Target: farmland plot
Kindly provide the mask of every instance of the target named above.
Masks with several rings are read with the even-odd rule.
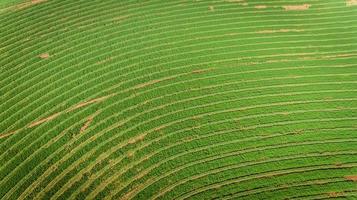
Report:
[[[267,1],[249,0],[150,0],[94,0],[2,0],[0,7],[0,199],[248,199],[326,199],[330,198],[357,199],[357,1],[353,0],[274,0]]]

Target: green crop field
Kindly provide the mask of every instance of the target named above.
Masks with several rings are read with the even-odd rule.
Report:
[[[246,199],[250,200],[301,199],[357,199],[357,0],[98,0],[0,0],[0,199],[124,199],[152,200],[157,199]]]

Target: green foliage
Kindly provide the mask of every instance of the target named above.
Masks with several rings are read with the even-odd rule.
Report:
[[[66,0],[2,0],[0,4],[0,199],[247,199],[292,199],[356,198],[357,193],[354,178],[357,174],[357,25],[357,5],[351,1],[327,1],[317,0],[302,2],[289,0],[277,1],[220,0],[216,1],[172,1],[106,0],[102,1]]]

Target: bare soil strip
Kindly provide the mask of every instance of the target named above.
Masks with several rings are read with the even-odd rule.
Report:
[[[16,130],[3,134],[0,135],[0,139],[7,137],[16,133],[22,129],[17,129],[19,130]]]
[[[304,4],[302,5],[293,5],[281,6],[283,7],[285,11],[300,11],[307,10],[312,6],[309,4]]]
[[[192,73],[194,74],[198,74],[211,71],[215,69],[211,68],[209,69],[203,69],[193,70]]]
[[[70,112],[85,106],[95,103],[101,102],[114,95],[111,95],[113,94],[101,97],[94,99],[84,102],[78,104],[68,110],[67,112]]]
[[[253,8],[260,9],[266,9],[268,7],[265,5],[258,5]]]
[[[110,61],[114,59],[114,57],[109,57],[105,59],[100,61],[96,62],[96,66],[97,65],[103,64]]]
[[[91,104],[96,103],[103,101],[112,96],[114,95],[112,94],[110,95],[109,95],[101,97],[84,102],[78,104],[71,108],[70,109],[53,114],[50,116],[39,120],[34,122],[32,122],[25,127],[3,134],[0,134],[0,139],[10,136],[16,133],[25,128],[32,128],[39,125],[52,120],[58,117],[65,112],[70,112],[83,107]],[[85,131],[89,126],[95,116],[99,114],[99,112],[96,112],[95,114],[88,118],[87,122],[85,123],[81,129],[81,132]]]
[[[114,22],[120,22],[130,17],[132,15],[125,15],[123,16],[119,16],[112,19]]]
[[[80,133],[83,133],[86,129],[87,131],[87,129],[90,125],[94,119],[100,112],[101,111],[97,111],[97,112],[90,116],[89,116],[87,120],[83,125],[80,130]]]
[[[326,194],[329,196],[327,197],[334,198],[341,197],[345,196],[343,192],[330,192]]]
[[[128,142],[128,144],[133,144],[138,142],[143,141],[147,134],[146,132],[145,134],[139,135],[135,137],[130,139]]]
[[[280,29],[278,30],[267,30],[257,31],[257,33],[261,34],[276,33],[282,33],[297,32],[302,32],[305,30],[299,29]]]
[[[345,176],[345,179],[351,181],[357,182],[357,175],[352,175],[348,176]]]
[[[347,0],[346,2],[346,6],[350,7],[351,6],[357,6],[357,0]]]
[[[21,10],[32,6],[38,4],[43,3],[48,1],[46,0],[32,0],[30,1],[29,1],[19,4],[15,6],[15,10]]]
[[[56,113],[46,118],[42,119],[41,120],[30,123],[30,124],[26,127],[31,128],[35,126],[39,125],[48,121],[52,120],[56,118],[61,114],[63,113],[61,112],[57,112],[59,113]]]
[[[88,117],[87,121],[84,123],[80,130],[80,133],[83,133],[89,126],[93,120],[94,118],[95,117],[91,116],[89,117]]]
[[[49,53],[42,53],[44,54],[40,54],[39,57],[42,59],[46,59],[50,57]]]
[[[154,80],[141,84],[140,84],[133,88],[135,89],[139,89],[149,86],[162,82],[168,80],[172,79],[172,77],[168,77],[166,78]]]

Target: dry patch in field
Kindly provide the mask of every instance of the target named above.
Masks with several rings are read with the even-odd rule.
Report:
[[[211,71],[214,69],[212,68],[208,69],[202,69],[194,70],[190,73],[197,74],[198,74]]]
[[[349,181],[352,181],[357,182],[357,175],[351,175],[349,176],[345,176],[345,179]]]
[[[130,151],[127,153],[127,157],[130,158],[134,156],[135,154],[135,152],[134,151]]]
[[[129,15],[122,15],[124,16],[119,16],[112,18],[112,22],[117,23],[119,23],[125,20],[131,16]]]
[[[312,6],[309,4],[304,4],[302,5],[293,5],[281,6],[283,7],[285,11],[300,11],[307,10]]]
[[[96,62],[96,66],[97,65],[103,64],[112,60],[113,60],[114,57],[109,57],[105,59],[100,61]]]
[[[266,34],[277,33],[281,33],[296,32],[302,32],[305,30],[299,29],[281,29],[277,30],[267,30],[257,31],[257,33],[262,34]]]
[[[99,113],[100,112],[96,112],[96,113],[88,117],[87,120],[83,125],[80,130],[80,133],[83,133],[86,129],[87,131],[87,129],[90,125],[94,119]]]
[[[323,58],[337,58],[348,57],[352,57],[356,56],[356,54],[352,54],[350,53],[348,54],[341,54],[331,55],[323,56]]]
[[[3,134],[0,135],[0,139],[7,137],[16,133],[19,131],[20,131],[20,129],[18,130],[13,131]]]
[[[357,0],[347,0],[346,2],[346,6],[357,6]]]
[[[194,120],[199,120],[203,117],[199,116],[192,116],[191,119]]]
[[[72,108],[71,108],[66,112],[70,112],[79,108],[95,103],[101,102],[114,95],[108,95],[106,96],[105,96],[94,99],[84,102],[80,103],[76,105]]]
[[[141,84],[138,85],[134,88],[138,89],[143,88],[148,86],[153,85],[157,83],[161,82],[161,80],[154,80]]]
[[[81,133],[83,133],[86,129],[87,131],[87,129],[92,122],[93,121],[93,117],[88,117],[87,121],[85,122],[81,128],[82,129],[78,132]]]
[[[246,2],[242,2],[244,3],[240,3],[240,5],[244,6],[248,6],[248,3]]]
[[[143,141],[147,134],[143,134],[136,137],[132,138],[128,141],[128,144],[133,144],[138,142]]]
[[[265,5],[258,5],[253,8],[260,9],[266,9],[268,7]]]
[[[342,166],[342,163],[338,162],[333,165],[338,168]]]
[[[301,61],[302,60],[323,60],[321,59],[332,60],[338,58],[351,58],[357,56],[357,54],[353,53],[348,53],[350,54],[341,54],[329,55],[313,56],[306,56],[302,57]]]
[[[342,197],[345,195],[341,192],[330,192],[326,195],[328,195],[328,197],[333,198]]]
[[[49,53],[42,53],[44,54],[40,54],[38,57],[42,59],[46,59],[50,57]]]
[[[94,99],[84,102],[78,104],[73,107],[68,109],[64,111],[59,112],[51,115],[51,116],[44,118],[34,122],[32,122],[25,127],[6,133],[2,134],[0,134],[0,139],[7,137],[16,133],[26,128],[31,128],[39,125],[52,120],[58,117],[65,112],[70,112],[80,108],[91,104],[96,103],[103,101],[108,98],[113,96],[113,94]],[[84,131],[89,125],[95,116],[100,112],[96,112],[93,116],[92,114],[92,118],[90,117],[81,129],[81,131]]]
[[[214,11],[214,6],[210,6],[208,7],[210,11]]]
[[[49,121],[54,119],[60,115],[62,113],[60,112],[58,113],[56,113],[48,117],[32,123],[28,125],[28,128],[33,128],[31,127],[37,126],[41,124]]]
[[[166,78],[154,80],[141,84],[138,85],[133,88],[135,89],[139,89],[153,85],[164,81],[172,79],[172,77],[168,77]]]
[[[34,5],[42,3],[47,2],[47,0],[30,0],[32,1],[28,1],[17,5],[15,7],[16,10],[21,10],[29,7]]]
[[[158,132],[162,130],[168,126],[166,125],[162,125],[160,126],[155,128],[154,131]]]

